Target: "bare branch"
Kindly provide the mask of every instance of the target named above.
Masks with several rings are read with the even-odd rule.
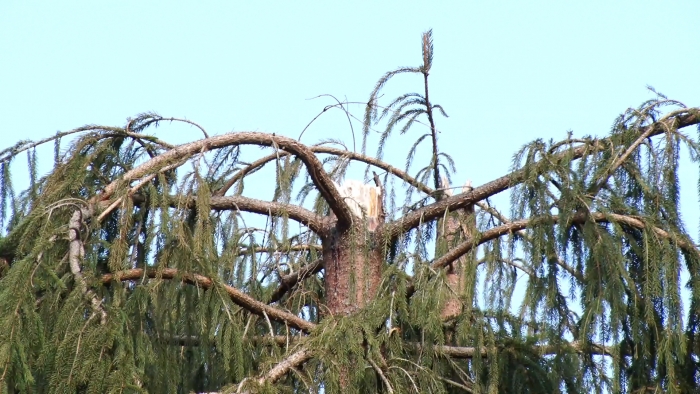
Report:
[[[231,286],[220,284],[224,289],[234,303],[255,314],[261,316],[265,314],[272,319],[298,329],[306,333],[311,332],[316,326],[315,324],[307,321],[293,314],[268,305],[259,301],[237,289]],[[172,268],[152,269],[146,270],[139,268],[121,271],[113,274],[102,275],[101,282],[106,285],[114,280],[121,281],[132,281],[140,279],[145,275],[150,278],[167,279],[181,279],[183,283],[200,286],[206,290],[214,286],[214,282],[211,278],[197,274],[181,273],[176,269]]]
[[[562,350],[569,350],[581,353],[597,355],[613,356],[614,347],[597,344],[584,344],[579,341],[573,341],[559,345],[542,345],[533,347],[534,352],[543,355],[560,354]],[[485,346],[478,349],[475,347],[463,347],[442,345],[438,345],[433,348],[436,353],[442,355],[454,358],[472,358],[478,355],[482,357],[488,357],[488,350]],[[415,346],[420,348],[420,345]]]
[[[301,244],[297,245],[284,246],[279,248],[265,247],[261,246],[251,247],[244,247],[238,251],[238,256],[248,255],[254,253],[265,253],[270,254],[279,253],[300,252],[313,250],[318,251],[322,251],[322,246],[318,244]]]

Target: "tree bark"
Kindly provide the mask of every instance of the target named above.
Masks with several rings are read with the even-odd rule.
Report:
[[[448,212],[443,219],[438,222],[438,234],[436,247],[444,253],[450,250],[465,240],[472,238],[473,229],[475,225],[474,206],[469,205],[463,209],[453,212]],[[442,310],[441,314],[442,320],[447,320],[455,317],[462,313],[463,307],[459,295],[463,293],[464,289],[464,271],[468,263],[468,259],[466,255],[462,256],[449,264],[446,268],[446,283],[449,289],[450,294]],[[448,180],[444,177],[442,180],[443,187],[447,196],[452,195]],[[469,180],[461,191],[468,192],[471,188],[471,183]]]
[[[355,181],[350,181],[338,188],[353,213],[354,220],[348,228],[335,226],[323,242],[323,256],[325,272],[326,311],[332,315],[350,315],[368,304],[376,295],[381,279],[384,256],[384,243],[376,237],[376,229],[384,222],[381,188],[367,185]]]

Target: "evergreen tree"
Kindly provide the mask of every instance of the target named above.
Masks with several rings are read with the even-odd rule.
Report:
[[[3,392],[39,393],[186,392],[347,393],[473,393],[692,392],[700,389],[700,250],[685,230],[679,210],[678,166],[683,145],[694,160],[700,152],[697,141],[681,131],[700,122],[700,111],[660,95],[620,115],[606,138],[568,136],[560,142],[532,141],[515,154],[512,172],[477,187],[450,188],[453,161],[438,145],[437,116],[447,114],[428,94],[433,53],[432,32],[422,34],[422,64],[385,73],[367,100],[362,154],[331,140],[311,146],[277,134],[238,132],[212,136],[194,122],[146,113],[129,120],[124,127],[85,126],[38,141],[22,141],[0,152],[3,237],[0,241],[0,386]],[[201,130],[203,139],[176,146],[145,132],[165,122],[186,122]],[[382,161],[384,144],[396,130],[401,134],[420,133],[408,153],[404,170]],[[401,72],[422,76],[421,92],[402,95],[387,103],[379,103],[383,87]],[[26,154],[28,159],[30,187],[18,194],[13,187],[11,166]],[[52,143],[55,148],[53,170],[38,178],[36,147]],[[507,191],[513,196],[507,214],[490,204],[488,198]],[[368,134],[381,127],[377,155],[366,154]],[[258,200],[257,181],[275,188],[270,200]],[[365,181],[344,179],[352,168],[365,169]],[[415,172],[423,141],[429,146],[426,163]],[[250,163],[243,158],[261,147],[270,152]],[[513,295],[518,276],[526,292],[522,301]],[[255,172],[268,166],[276,179],[255,177]],[[346,102],[334,106],[349,114]]]

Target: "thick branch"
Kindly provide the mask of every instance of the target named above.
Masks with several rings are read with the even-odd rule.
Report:
[[[334,185],[332,180],[323,168],[322,164],[309,148],[295,140],[289,138],[266,133],[252,132],[236,132],[212,137],[181,145],[162,154],[125,173],[120,179],[111,183],[105,187],[102,194],[97,197],[101,200],[109,199],[116,190],[118,185],[123,182],[130,182],[157,170],[161,167],[184,159],[195,154],[234,145],[253,145],[274,147],[290,152],[298,156],[306,166],[312,180],[321,195],[328,203],[331,209],[338,219],[339,227],[349,226],[353,220],[351,211]]]
[[[268,305],[257,300],[237,289],[227,285],[221,285],[225,290],[233,302],[254,314],[261,316],[267,315],[269,318],[288,325],[307,333],[311,332],[317,325],[300,318],[293,314]],[[125,281],[132,281],[140,279],[145,275],[151,278],[174,279],[179,278],[185,283],[193,285],[200,286],[205,289],[211,288],[215,284],[211,278],[202,275],[185,273],[180,274],[177,269],[171,268],[165,268],[161,269],[148,269],[144,274],[144,269],[132,269],[118,272],[114,274],[107,274],[102,276],[101,281],[105,285],[110,283],[112,280]]]
[[[318,234],[323,234],[330,226],[329,219],[320,216],[302,207],[297,205],[260,200],[242,196],[212,196],[210,199],[210,205],[211,209],[219,211],[228,210],[234,210],[274,216],[286,216],[291,219],[299,222]],[[138,194],[131,195],[134,204],[141,204],[145,202],[145,196]],[[197,198],[196,196],[191,196],[185,199],[187,207],[194,208]],[[175,208],[179,205],[177,197],[169,197],[169,205]]]
[[[407,214],[393,223],[386,225],[383,231],[392,238],[423,223],[435,220],[443,216],[446,210],[454,211],[492,196],[510,188],[524,181],[527,176],[526,170],[518,170],[496,179],[478,187],[469,192],[462,193],[444,199]],[[640,128],[639,133],[654,136],[666,132],[670,129],[678,129],[700,123],[700,109],[694,108],[683,114]],[[548,159],[552,161],[560,160],[566,157],[573,159],[581,158],[591,147],[587,145],[575,148],[571,151],[565,151]],[[600,146],[609,146],[609,138],[597,141]],[[651,127],[652,131],[648,132]]]

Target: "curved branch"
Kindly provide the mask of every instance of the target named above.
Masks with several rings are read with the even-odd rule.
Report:
[[[318,215],[297,205],[260,200],[242,196],[214,196],[210,198],[210,209],[218,211],[231,210],[235,210],[273,216],[286,216],[306,226],[313,231],[322,236],[324,235],[330,225],[329,219]],[[196,204],[197,196],[191,196],[185,199],[185,205],[189,208],[194,208]],[[131,197],[133,202],[137,205],[145,202],[145,196],[134,193]],[[178,207],[178,201],[176,197],[170,197],[169,201],[169,205],[174,208]],[[106,216],[103,211],[99,218]]]
[[[497,194],[523,182],[528,175],[525,170],[521,169],[491,181],[472,190],[446,198],[405,215],[396,221],[384,226],[383,233],[393,238],[423,223],[435,220],[443,216],[445,211],[455,211]],[[678,129],[700,123],[700,108],[692,108],[686,113],[657,122],[651,125],[640,128],[639,134],[646,134],[650,137],[663,133],[673,128]],[[571,160],[581,158],[591,146],[579,146],[571,151],[564,151],[548,159],[555,161],[567,158]],[[608,144],[610,137],[597,141],[597,144]]]
[[[300,330],[306,333],[310,333],[316,326],[315,324],[307,321],[293,314],[268,305],[259,301],[237,289],[231,286],[222,284],[222,286],[233,302],[252,313],[261,316],[267,315],[270,318]],[[210,278],[199,274],[179,273],[177,269],[172,268],[154,269],[149,269],[145,270],[140,268],[121,271],[111,274],[102,275],[101,282],[106,285],[114,280],[121,281],[132,281],[141,279],[144,275],[150,278],[173,279],[179,278],[184,283],[199,286],[205,289],[208,289],[214,286],[214,281]]]
[[[36,147],[48,142],[50,142],[68,135],[89,131],[109,131],[123,133],[123,129],[114,127],[91,125],[87,125],[75,129],[63,132],[59,132],[52,136],[40,140],[34,141],[27,140],[21,141],[14,146],[0,151],[0,162],[5,162],[18,154]]]
[[[236,132],[208,138],[178,146],[164,153],[127,172],[119,179],[111,183],[105,187],[102,194],[95,197],[101,201],[109,199],[120,183],[133,181],[174,162],[185,159],[200,152],[236,145],[250,145],[267,146],[291,152],[300,158],[305,165],[313,182],[321,195],[327,202],[337,218],[339,227],[349,226],[353,220],[351,211],[335,186],[332,179],[324,170],[322,164],[309,148],[295,140],[289,138],[266,133],[252,132]]]
[[[386,172],[396,176],[410,185],[430,196],[434,192],[431,188],[420,182],[405,172],[395,167],[376,158],[358,153],[349,151],[342,149],[325,146],[312,146],[307,148],[316,154],[330,154],[338,156],[343,156],[356,161],[363,162],[383,170]],[[256,171],[269,162],[276,159],[291,154],[287,152],[279,152],[279,154],[275,153],[261,158],[255,161],[235,174],[226,182],[224,186],[215,192],[214,194],[218,196],[222,196],[237,182],[247,175]]]
[[[211,209],[219,211],[226,210],[237,210],[265,215],[280,216],[288,216],[289,218],[299,222],[318,234],[323,235],[329,226],[327,218],[322,217],[308,210],[296,205],[261,200],[240,196],[224,196],[222,197],[212,197],[210,201]],[[188,203],[188,206],[194,207],[196,197],[192,197]]]
[[[510,222],[509,224],[498,226],[485,231],[476,237],[471,237],[454,248],[439,258],[433,261],[432,268],[442,268],[447,266],[451,263],[477,246],[506,234],[512,233],[538,224],[545,223],[555,224],[560,220],[558,215],[551,216],[525,219]],[[589,215],[581,214],[575,215],[571,220],[571,224],[581,224],[589,220],[593,220],[596,222],[609,222],[622,223],[626,225],[640,229],[649,228],[658,236],[667,239],[671,239],[682,249],[690,253],[694,254],[700,258],[700,252],[696,246],[660,228],[646,225],[643,221],[635,217],[610,213],[606,214],[594,212]]]

